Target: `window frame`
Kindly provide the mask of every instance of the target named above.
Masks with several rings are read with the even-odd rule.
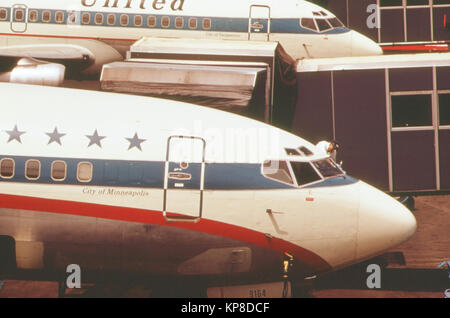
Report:
[[[144,19],[142,15],[135,15],[133,18],[133,25],[136,27],[142,27],[143,25],[143,23]],[[138,24],[137,22],[136,24],[136,20],[139,18],[140,18],[140,23]]]
[[[85,25],[89,25],[91,21],[91,14],[88,12],[83,12],[81,15],[81,24]],[[89,17],[86,23],[85,21],[85,17]]]
[[[41,175],[41,168],[42,166],[40,161],[36,159],[28,159],[25,163],[25,169],[24,174],[26,179],[28,180],[32,180],[32,181],[40,179]],[[28,176],[27,174],[28,166],[29,162],[37,162],[39,164],[38,169],[38,176],[34,178]]]
[[[60,24],[64,23],[65,19],[65,15],[64,11],[59,10],[55,12],[54,19],[56,23]],[[62,16],[62,20],[58,19],[58,15]]]
[[[299,23],[301,27],[318,33],[319,31],[319,30],[314,18],[303,17],[299,19]],[[315,27],[315,29],[313,29],[304,25],[302,24],[304,23],[302,23],[304,19],[307,19],[312,20],[313,23]]]
[[[170,28],[171,20],[169,16],[163,16],[161,19],[161,27],[164,28]],[[168,24],[166,25],[163,23],[166,21],[168,21]]]
[[[83,183],[88,183],[92,181],[93,177],[93,168],[94,168],[92,163],[87,161],[82,161],[77,164],[77,168],[76,173],[78,182]],[[84,180],[80,179],[79,174],[80,170],[80,166],[83,164],[88,164],[90,167],[90,176],[89,180]]]
[[[4,18],[1,18],[0,16],[0,21],[7,21],[9,16],[9,10],[8,10],[5,8],[0,8],[0,14],[2,11],[5,15]]]
[[[391,131],[395,132],[396,131],[410,131],[429,130],[433,130],[435,125],[435,119],[433,114],[434,94],[433,90],[426,90],[424,91],[408,91],[390,92],[389,97],[389,101],[390,121],[389,126],[390,124]],[[430,125],[416,126],[398,127],[394,127],[393,108],[393,96],[415,96],[417,95],[426,95],[430,97],[430,103],[431,123]]]
[[[289,161],[289,165],[295,180],[297,188],[298,187],[304,187],[315,183],[320,182],[326,179],[318,170],[313,164],[313,161],[307,161],[291,160],[293,161]],[[298,163],[309,164],[309,165],[313,170],[319,178],[320,179],[303,184],[299,184],[297,177],[294,170],[292,166],[292,163]],[[321,161],[319,160],[318,160],[316,161]]]
[[[267,159],[269,160],[264,160],[262,164],[261,165],[261,174],[266,178],[270,180],[276,181],[276,182],[294,187],[297,186],[296,183],[295,176],[293,173],[291,165],[289,160],[275,159],[271,160]],[[264,166],[267,161],[277,161],[278,163],[282,162],[286,164],[288,169],[290,178],[291,178],[292,183],[287,183],[289,182],[282,181],[279,179],[274,178],[266,174],[264,170]]]
[[[104,23],[104,14],[102,13],[96,13],[94,17],[94,23],[97,25],[103,25]],[[98,17],[101,17],[101,21],[99,23],[97,20]]]
[[[42,19],[41,17],[42,22],[46,23],[50,23],[52,20],[52,12],[49,10],[46,10],[42,11]],[[48,19],[45,19],[46,15],[48,15]]]
[[[189,17],[188,26],[189,24],[189,29],[197,29],[198,27],[198,19],[196,18],[191,17],[190,19]],[[192,26],[191,23],[193,21],[195,21],[195,26]]]
[[[157,22],[157,17],[153,15],[149,15],[147,18],[147,26],[151,28],[154,28],[156,26]],[[150,23],[151,21],[155,23]]]
[[[128,26],[130,23],[130,16],[128,14],[124,13],[120,15],[119,20],[119,24],[124,27]],[[122,19],[126,18],[126,22],[128,23],[123,23]]]
[[[115,26],[117,22],[117,19],[116,14],[112,13],[108,13],[106,17],[106,21],[107,25],[111,26]],[[112,17],[113,19],[112,23],[110,23],[110,20]]]
[[[212,20],[209,18],[203,18],[202,21],[202,30],[211,30],[212,26]],[[205,27],[206,22],[210,23],[209,24],[209,26],[207,27]]]
[[[28,22],[35,23],[33,22],[38,22],[39,18],[39,14],[38,10],[32,9],[30,11],[29,9],[28,16]],[[35,14],[35,16],[33,19],[32,14]]]
[[[14,159],[13,158],[5,157],[7,158],[2,158],[0,161],[0,177],[4,179],[10,179],[14,178],[15,174],[15,166],[16,164]],[[3,176],[1,167],[3,162],[3,161],[8,160],[12,161],[13,165],[12,166],[12,175],[10,176]]]
[[[67,163],[65,161],[61,160],[56,160],[52,161],[50,169],[50,176],[52,180],[58,182],[62,182],[66,180],[67,176]],[[53,174],[54,166],[57,163],[63,163],[65,168],[64,171],[64,178],[62,179],[58,179],[54,178]]]
[[[14,22],[22,23],[26,23],[26,10],[23,8],[14,8]],[[17,15],[20,11],[22,13],[22,17],[21,19],[17,19]]]

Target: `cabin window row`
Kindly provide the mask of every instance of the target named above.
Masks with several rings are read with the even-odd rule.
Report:
[[[145,18],[140,15],[129,16],[128,14],[123,14],[117,15],[112,13],[108,14],[100,13],[93,14],[86,12],[81,15],[81,24],[91,24],[91,19],[93,19],[93,23],[97,25],[116,25],[118,20],[121,26],[129,26],[132,20],[134,27],[142,27],[146,22],[146,26],[152,28],[157,26],[157,16],[148,16]],[[198,29],[198,18],[171,17],[167,16],[163,16],[160,20],[161,27],[165,28],[169,28],[172,22],[176,28],[184,28],[186,21],[190,29]],[[211,19],[206,18],[201,19],[203,29],[207,30],[211,29]]]
[[[39,160],[32,159],[25,161],[24,174],[26,179],[31,180],[37,180],[41,178],[41,163]],[[60,160],[56,160],[51,163],[50,172],[51,179],[55,181],[64,181],[67,176],[67,162]],[[10,179],[14,178],[16,170],[16,164],[14,159],[8,158],[4,158],[0,160],[0,176],[5,179]],[[89,162],[80,162],[77,166],[77,180],[80,182],[86,183],[91,181],[93,176],[93,165]]]

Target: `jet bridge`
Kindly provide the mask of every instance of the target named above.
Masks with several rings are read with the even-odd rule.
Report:
[[[270,123],[276,122],[279,113],[284,113],[277,107],[282,107],[274,93],[279,91],[282,96],[287,96],[282,91],[285,83],[295,91],[295,76],[294,61],[277,42],[257,41],[198,40],[163,38],[143,38],[130,47],[125,61],[112,63],[104,65],[100,79],[102,90],[175,99],[230,111],[258,119]],[[293,102],[290,108],[293,110]]]

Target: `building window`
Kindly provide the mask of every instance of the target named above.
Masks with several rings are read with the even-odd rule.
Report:
[[[439,94],[439,124],[442,126],[446,125],[450,125],[450,93],[446,93],[444,94]]]
[[[55,14],[55,21],[58,23],[63,23],[64,21],[64,12],[60,11],[57,11]]]
[[[380,0],[380,5],[381,7],[385,7],[402,6],[403,5],[402,0]]]
[[[93,172],[93,167],[92,163],[88,162],[80,162],[77,167],[77,178],[79,182],[89,182],[92,180]]]
[[[40,175],[41,167],[40,161],[36,160],[28,160],[25,165],[25,175],[27,179],[31,180],[35,180],[39,179]]]
[[[423,5],[427,5],[429,4],[429,0],[407,0],[407,6],[414,6]]]
[[[164,28],[168,28],[170,25],[170,18],[166,16],[164,16],[163,18],[162,16],[161,25]]]
[[[123,26],[127,26],[129,23],[129,16],[126,14],[122,14],[120,17],[120,24]]]
[[[147,20],[147,23],[148,27],[155,27],[156,25],[156,17],[154,16],[149,16]]]
[[[101,13],[96,13],[95,16],[95,23],[99,25],[102,25],[103,23],[103,14]]]
[[[12,178],[14,175],[15,167],[15,163],[13,159],[5,158],[0,161],[0,176],[4,178]]]
[[[204,18],[202,22],[203,29],[207,30],[211,29],[211,19],[207,18]]]
[[[108,14],[107,19],[107,24],[110,25],[115,25],[116,21],[116,17],[115,14]]]
[[[7,20],[8,16],[8,11],[6,9],[2,8],[1,10],[0,8],[0,20]]]
[[[423,94],[421,95],[396,95],[392,96],[392,127],[395,128],[408,127],[431,126],[433,125],[432,118],[432,99],[430,94]]]
[[[178,28],[183,28],[184,24],[184,19],[181,17],[176,17],[175,20],[175,27]]]
[[[63,161],[54,161],[51,166],[51,178],[56,181],[63,181],[66,177],[67,166],[65,162]]]
[[[38,18],[38,14],[37,10],[30,10],[29,13],[29,22],[37,22]]]
[[[24,21],[24,10],[22,9],[16,9],[15,12],[15,21],[21,22]]]
[[[50,22],[51,18],[51,12],[49,11],[44,11],[42,17],[43,22],[47,22],[46,23]]]
[[[134,16],[134,26],[138,27],[142,26],[142,22],[143,20],[141,15],[138,15]]]
[[[89,24],[90,22],[90,13],[83,13],[82,16],[82,23],[85,24]]]
[[[189,28],[192,29],[197,29],[198,21],[197,23],[197,18],[190,18],[189,21]]]

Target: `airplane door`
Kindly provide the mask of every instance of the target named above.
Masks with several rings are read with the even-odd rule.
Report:
[[[249,24],[248,34],[249,33],[248,39],[253,40],[268,41],[270,37],[270,7],[263,5],[250,5]]]
[[[202,138],[187,136],[171,136],[168,140],[165,167],[164,192],[163,213],[165,218],[170,221],[193,222],[199,221],[202,215],[202,211],[205,167],[204,156],[206,143]]]
[[[24,33],[27,29],[28,14],[28,10],[27,6],[23,5],[14,5],[12,9],[12,11],[10,19],[10,25],[11,31],[18,33]]]

